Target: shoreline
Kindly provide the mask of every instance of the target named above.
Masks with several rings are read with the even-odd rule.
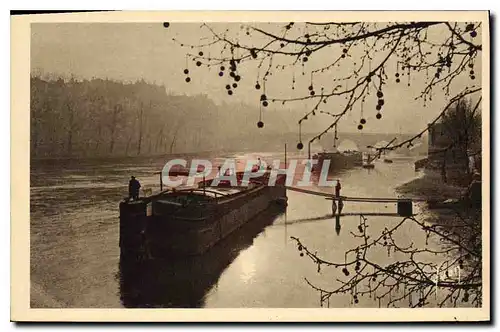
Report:
[[[423,176],[412,180],[401,185],[395,188],[398,193],[404,194],[409,196],[412,198],[426,199],[428,201],[445,201],[449,199],[460,200],[463,196],[467,189],[465,186],[456,185],[448,183],[444,183],[439,175],[430,173],[425,170]]]
[[[463,199],[468,187],[444,183],[439,176],[430,172],[424,172],[424,175],[396,187],[397,192],[413,198],[425,199],[427,202],[423,210],[426,215],[422,221],[429,223],[444,229],[449,234],[460,239],[470,238],[470,225],[481,225],[481,209],[470,208],[464,203]]]

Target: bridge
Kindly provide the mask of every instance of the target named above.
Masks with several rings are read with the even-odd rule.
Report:
[[[367,152],[371,150],[367,146],[378,146],[385,145],[395,138],[394,144],[397,144],[414,136],[413,134],[382,133],[338,133],[338,141],[336,142],[336,146],[346,146],[351,150],[350,146],[356,146],[358,151]],[[328,150],[332,148],[334,143],[334,139],[333,135],[325,135],[320,141],[316,141],[312,144],[316,146],[320,145],[324,149]]]

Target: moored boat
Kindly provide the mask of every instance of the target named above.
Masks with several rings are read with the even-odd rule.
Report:
[[[329,160],[330,164],[329,167],[329,171],[333,171],[337,170],[350,168],[360,166],[363,164],[362,153],[357,151],[340,151],[334,148],[334,150],[329,152],[321,152],[314,155],[313,158],[318,160],[317,164],[314,165],[313,170],[321,170],[325,161]]]
[[[362,166],[363,168],[368,169],[372,169],[376,166],[372,163],[364,163]]]
[[[212,185],[214,178],[200,182],[198,188],[191,188],[163,191],[157,194],[134,201],[123,200],[120,204],[120,246],[122,254],[127,254],[149,256],[185,256],[202,254],[258,214],[273,204],[286,204],[285,174],[277,174],[276,185],[272,186],[266,185],[271,171],[266,171],[261,177],[253,178],[246,184],[242,183],[243,172],[236,172],[237,186],[233,186],[228,182],[221,181],[216,185]]]
[[[120,276],[120,292],[122,303],[126,308],[165,307],[184,308],[203,307],[205,296],[217,282],[222,273],[238,256],[241,251],[252,245],[255,237],[284,213],[284,206],[273,206],[260,213],[217,244],[204,254],[188,257],[171,257],[142,260],[133,259],[121,255],[119,268]]]

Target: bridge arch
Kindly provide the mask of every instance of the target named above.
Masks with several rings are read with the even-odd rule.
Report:
[[[359,151],[359,148],[357,144],[352,140],[348,139],[344,139],[339,142],[337,148],[340,151],[344,151],[348,150],[355,151]]]

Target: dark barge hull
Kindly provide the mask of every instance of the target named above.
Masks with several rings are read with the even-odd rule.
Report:
[[[282,204],[286,199],[286,188],[282,186],[268,186],[260,185],[255,187],[227,197],[222,197],[190,206],[184,207],[173,204],[169,205],[162,204],[161,199],[165,193],[145,198],[135,202],[120,202],[120,246],[122,255],[153,257],[184,256],[189,256],[202,254],[261,212],[273,205]]]
[[[169,258],[161,258],[145,260],[137,260],[121,255],[119,268],[120,280],[120,292],[122,304],[128,308],[188,308],[203,307],[206,294],[217,284],[220,276],[239,254],[243,250],[251,246],[255,237],[285,212],[285,206],[271,206],[235,231],[204,254],[189,257]]]

